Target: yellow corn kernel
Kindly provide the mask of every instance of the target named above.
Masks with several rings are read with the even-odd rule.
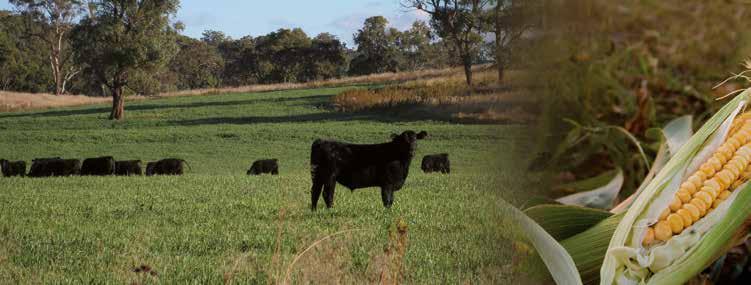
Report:
[[[678,215],[682,218],[684,227],[687,227],[693,224],[693,218],[691,214],[687,209],[683,208],[681,208],[675,213]]]
[[[682,231],[684,227],[683,220],[679,215],[674,213],[669,215],[666,221],[667,221],[673,233],[674,234],[678,234]]]
[[[716,156],[712,156],[704,163],[706,164],[713,168],[716,171],[718,171],[722,169],[723,165]]]
[[[714,157],[716,157],[724,164],[732,158],[732,154],[734,153],[728,153],[720,152],[718,151],[713,154]]]
[[[692,220],[692,222],[694,222],[698,221],[701,217],[701,212],[698,207],[690,203],[686,203],[688,204],[684,204],[682,208],[688,211],[691,216]]]
[[[724,170],[719,171],[712,180],[716,180],[719,184],[718,190],[720,188],[725,188],[729,186],[734,182],[737,177],[733,175],[731,171],[727,169],[722,169]],[[707,184],[705,181],[705,185]]]
[[[751,130],[750,130],[746,128],[740,130],[735,134],[743,144],[747,143],[751,137]]]
[[[728,162],[728,164],[732,164],[740,169],[745,169],[745,167],[748,163],[749,162],[749,158],[744,156],[738,155],[734,157]]]
[[[696,189],[698,189],[702,186],[703,182],[704,179],[700,178],[697,174],[694,174],[687,179],[687,182],[692,183]]]
[[[681,208],[682,203],[680,199],[677,197],[673,197],[673,199],[669,205],[669,209],[674,212]]]
[[[715,170],[713,166],[707,163],[705,163],[700,166],[699,170],[705,174],[709,177],[713,176],[716,170]]]
[[[704,186],[700,188],[700,189],[697,193],[703,191],[707,191],[713,193],[717,193],[721,192],[721,190],[725,188],[714,178],[711,179],[706,181],[705,180]],[[694,197],[696,194],[696,192],[695,194],[694,192]]]
[[[705,186],[706,187],[701,187],[703,188],[692,196],[695,197],[696,197],[697,194],[701,192],[708,193],[713,200],[721,191],[721,189]]]
[[[717,199],[713,201],[712,208],[713,209],[717,208],[721,202],[722,203],[724,200],[722,199]]]
[[[683,190],[687,191],[689,194],[693,194],[694,193],[698,190],[696,186],[692,183],[688,181],[681,183],[680,189]]]
[[[738,164],[726,164],[724,168],[724,170],[727,170],[731,172],[734,176],[738,177],[742,172],[742,166],[736,165]]]
[[[663,220],[664,221],[660,221],[655,225],[654,230],[656,239],[662,241],[667,241],[671,236],[672,238],[672,230],[667,221]]]
[[[682,203],[687,203],[691,200],[692,196],[691,193],[686,190],[682,189],[678,189],[680,190],[676,193],[676,197],[678,197]]]
[[[726,190],[722,192],[718,195],[718,199],[720,199],[724,200],[728,198],[731,194],[731,191],[727,190]]]
[[[653,242],[655,238],[654,231],[650,226],[649,228],[647,228],[643,242],[644,245],[648,245],[652,243]]]
[[[719,154],[724,156],[728,158],[728,159],[732,158],[735,151],[735,150],[732,146],[725,144],[723,144],[718,148],[716,153],[715,154],[715,155]]]
[[[707,210],[707,206],[706,203],[702,200],[698,198],[693,198],[690,202],[690,204],[694,205],[700,212],[700,216],[702,217],[706,214]]]
[[[738,148],[743,145],[743,142],[737,137],[739,136],[730,136],[726,141],[726,143],[731,145],[732,147],[737,149]]]
[[[695,194],[694,197],[702,200],[707,206],[712,205],[713,199],[712,195],[705,191],[700,191]]]
[[[696,171],[693,175],[698,177],[702,182],[707,179],[709,178],[707,175],[700,171]]]

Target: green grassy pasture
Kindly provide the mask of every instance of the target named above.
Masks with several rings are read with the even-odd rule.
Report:
[[[328,108],[329,99],[343,87],[258,93],[168,98],[127,102],[125,122],[107,121],[108,106],[102,105],[19,113],[0,113],[0,158],[15,160],[55,156],[78,158],[111,155],[120,160],[178,157],[187,160],[191,169],[182,177],[114,177],[0,178],[0,283],[283,283],[289,269],[291,281],[298,283],[350,283],[375,282],[396,274],[406,283],[508,282],[512,253],[495,205],[498,197],[514,200],[530,187],[523,150],[532,146],[523,125],[467,125],[450,123],[424,116],[409,116],[396,112],[337,113]],[[409,129],[429,131],[429,139],[421,141],[405,187],[395,194],[395,206],[389,210],[382,208],[378,189],[370,188],[351,192],[339,184],[334,209],[310,212],[309,154],[311,141],[321,137],[361,143],[386,142],[390,134]],[[424,154],[450,152],[452,175],[424,174],[419,170],[419,161]],[[261,158],[279,158],[280,176],[246,177],[245,173],[252,161]],[[407,224],[403,258],[397,255],[395,225],[399,219]],[[298,257],[300,253],[321,238],[326,238]],[[143,265],[150,267],[149,273],[134,269]]]

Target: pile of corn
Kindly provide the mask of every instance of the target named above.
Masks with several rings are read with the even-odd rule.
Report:
[[[642,242],[645,247],[660,241],[664,242],[668,240],[675,234],[679,234],[685,229],[702,218],[730,196],[731,192],[751,177],[751,167],[747,167],[751,161],[751,112],[747,112],[736,117],[731,126],[726,140],[709,159],[704,162],[698,169],[683,182],[668,207],[663,210],[656,224],[648,228]]]

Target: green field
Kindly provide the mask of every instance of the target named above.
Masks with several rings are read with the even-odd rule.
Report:
[[[342,87],[258,93],[168,98],[127,102],[125,122],[107,121],[108,106],[103,105],[19,113],[0,113],[0,158],[15,160],[54,156],[77,158],[111,155],[120,160],[178,157],[187,160],[191,168],[184,177],[114,177],[0,178],[0,283],[281,283],[289,267],[295,283],[346,283],[377,282],[389,272],[399,271],[403,283],[502,283],[509,280],[510,247],[495,206],[499,197],[516,201],[516,193],[529,190],[530,180],[524,173],[526,159],[518,154],[532,145],[522,125],[472,125],[433,120],[428,116],[407,116],[400,112],[339,113],[331,110],[327,103]],[[407,130],[426,130],[431,136],[420,142],[406,185],[396,195],[393,209],[383,209],[376,187],[352,192],[338,184],[334,209],[310,212],[309,150],[315,138],[329,138],[360,143],[386,142],[390,134]],[[452,175],[424,174],[419,170],[419,160],[424,154],[450,152]],[[246,177],[245,173],[252,161],[261,158],[279,158],[280,176]],[[407,223],[406,250],[400,271],[397,250],[386,250],[397,219]],[[298,255],[317,240],[336,233],[301,256],[293,266],[289,266]],[[156,275],[134,272],[139,265],[149,265]]]

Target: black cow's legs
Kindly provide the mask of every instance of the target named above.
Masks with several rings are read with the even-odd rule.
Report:
[[[314,178],[313,181],[313,185],[311,191],[311,208],[314,212],[315,211],[317,207],[317,203],[319,199],[323,185],[319,180]]]
[[[393,202],[393,191],[389,189],[383,189],[382,187],[381,192],[382,200],[384,207],[389,208],[392,206]]]
[[[334,196],[336,184],[336,181],[334,177],[331,177],[324,186],[324,199],[327,208],[332,208],[334,203]]]

